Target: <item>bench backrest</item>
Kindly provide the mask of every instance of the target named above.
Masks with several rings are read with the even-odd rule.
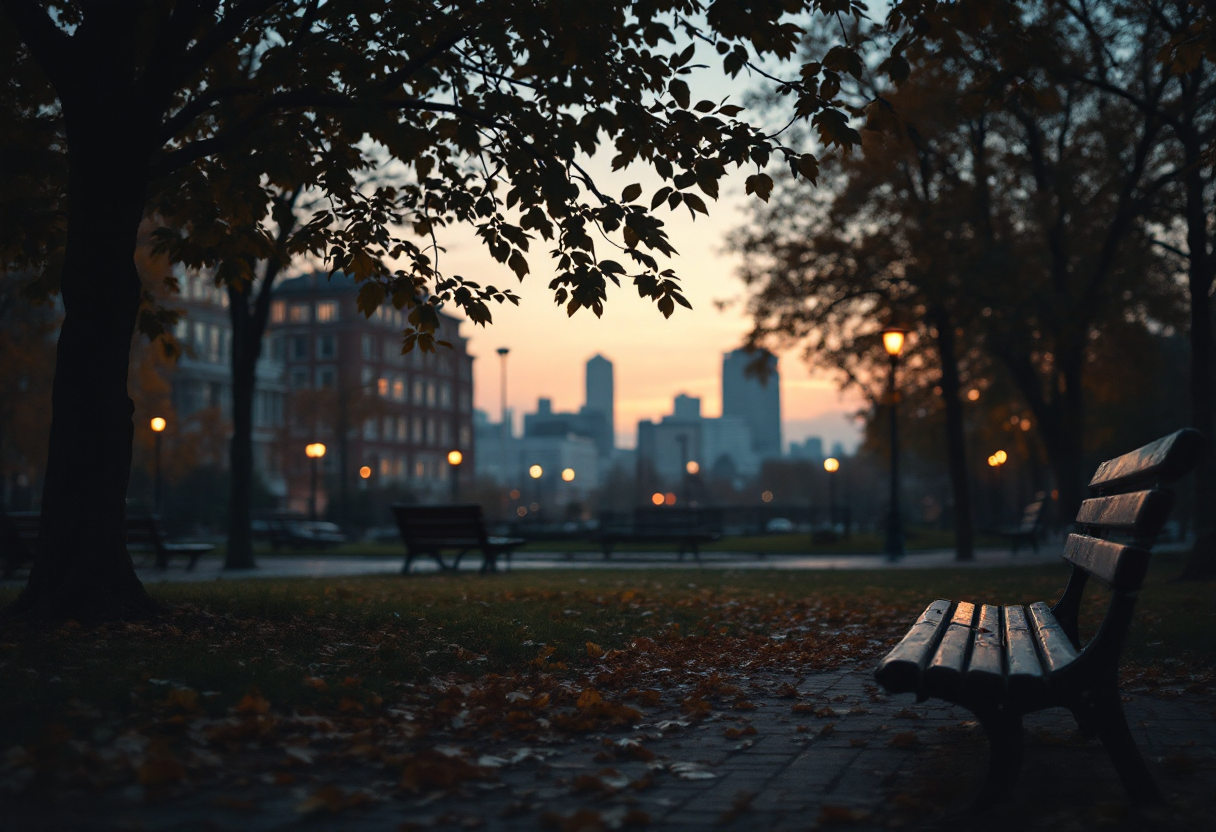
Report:
[[[404,542],[409,549],[425,551],[443,547],[480,546],[486,544],[486,533],[481,504],[415,505],[396,504],[391,507]]]
[[[1160,487],[1188,473],[1197,463],[1206,443],[1202,435],[1193,429],[1183,429],[1132,452],[1102,463],[1088,485],[1095,496],[1083,502],[1076,521],[1081,533],[1068,535],[1063,558],[1078,568],[1119,590],[1130,592],[1140,587],[1147,572],[1151,543],[1168,518],[1175,501],[1173,493]]]
[[[126,525],[127,545],[142,549],[159,551],[165,539],[157,517],[153,515],[128,515],[126,519]]]
[[[1034,534],[1038,532],[1042,523],[1045,504],[1045,494],[1039,493],[1034,501],[1028,504],[1025,508],[1018,530],[1019,534]]]

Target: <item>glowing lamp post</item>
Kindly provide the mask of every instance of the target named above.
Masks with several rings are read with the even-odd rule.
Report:
[[[840,466],[839,460],[835,458],[829,458],[824,461],[823,466],[828,475],[829,491],[829,522],[833,530],[836,528],[836,477],[833,475],[839,470]]]
[[[542,466],[538,464],[532,464],[528,471],[529,476],[535,483],[533,491],[536,498],[533,505],[533,510],[538,511],[541,500],[541,479],[544,473]]]
[[[160,514],[162,485],[161,464],[161,436],[167,425],[166,419],[160,417],[151,418],[150,426],[154,434],[154,485],[153,508],[154,514]]]
[[[1003,450],[998,450],[988,458],[988,463],[990,467],[994,468],[996,472],[997,490],[997,510],[998,520],[1002,519],[1003,510],[1003,489],[1002,484],[1001,469],[1008,459],[1007,453]]]
[[[896,376],[899,357],[905,341],[906,329],[888,325],[882,332],[883,346],[889,357],[888,395],[890,406],[890,426],[891,448],[889,510],[885,551],[888,557],[894,559],[904,555],[904,540],[899,497],[899,459]]]
[[[459,500],[459,476],[460,466],[463,461],[463,454],[458,450],[454,449],[447,454],[447,460],[451,469],[451,502],[456,504]]]
[[[309,516],[311,521],[317,521],[317,516],[316,502],[318,479],[319,465],[326,452],[326,446],[322,443],[311,443],[305,447],[306,456],[311,459],[311,478],[309,502]]]

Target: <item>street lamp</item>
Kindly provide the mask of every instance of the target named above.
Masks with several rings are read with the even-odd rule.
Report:
[[[835,458],[829,458],[824,461],[823,466],[828,475],[829,489],[829,522],[834,532],[836,524],[836,496],[835,492],[836,488],[834,474],[839,470],[840,466],[839,460]]]
[[[161,436],[167,425],[166,419],[159,417],[153,417],[150,423],[151,428],[154,433],[154,488],[153,513],[159,515],[161,503],[162,480],[161,471]]]
[[[459,500],[459,474],[460,466],[463,460],[463,454],[458,450],[454,449],[447,454],[447,460],[451,468],[451,502],[456,504]]]
[[[883,346],[889,357],[888,395],[890,406],[890,423],[891,445],[889,512],[885,551],[889,558],[898,558],[904,554],[904,538],[899,500],[899,460],[896,377],[898,360],[903,347],[907,330],[896,326],[889,325],[882,330],[882,338]]]
[[[544,471],[541,465],[537,464],[532,464],[528,471],[530,477],[535,483],[533,490],[535,500],[533,505],[537,507],[533,509],[534,512],[538,510],[541,497],[541,484],[540,480],[543,475]]]
[[[561,477],[564,482],[572,482],[575,478],[576,475],[574,469],[570,468],[566,468],[561,472]]]
[[[309,503],[309,515],[311,521],[317,521],[316,501],[319,463],[326,453],[326,446],[320,442],[307,445],[305,449],[306,455],[312,460],[311,467],[311,481]]]
[[[997,515],[998,521],[1003,519],[1003,489],[1002,484],[1001,469],[1008,459],[1007,453],[1003,450],[998,450],[988,458],[988,465],[996,470],[997,489]]]

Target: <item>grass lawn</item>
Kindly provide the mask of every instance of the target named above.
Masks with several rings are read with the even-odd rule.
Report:
[[[251,692],[278,710],[305,708],[334,713],[372,707],[399,687],[435,680],[506,678],[530,689],[565,689],[594,677],[602,687],[625,691],[677,678],[655,676],[656,667],[730,671],[739,655],[785,668],[811,670],[883,651],[930,600],[940,597],[1011,603],[1055,599],[1067,576],[1062,566],[999,569],[799,572],[668,571],[518,572],[492,576],[421,575],[327,580],[253,580],[153,585],[149,590],[167,609],[161,620],[85,628],[72,622],[48,629],[7,622],[0,630],[0,747],[31,741],[54,723],[77,733],[114,731],[122,721],[173,710],[175,691],[191,691],[178,706],[216,715],[248,701]],[[1216,607],[1211,602],[1213,585],[1170,582],[1181,568],[1181,555],[1161,555],[1154,561],[1124,656],[1152,679],[1170,680],[1192,665],[1204,670],[1216,664]],[[1102,599],[1093,591],[1085,615],[1090,626],[1102,616]],[[602,681],[606,660],[613,661],[610,681]],[[11,602],[15,590],[2,590],[0,604]]]

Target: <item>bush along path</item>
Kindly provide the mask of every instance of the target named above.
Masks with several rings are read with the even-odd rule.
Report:
[[[875,659],[899,636],[920,598],[888,593],[859,605],[855,592],[777,593],[770,587],[625,586],[603,578],[599,585],[530,588],[443,579],[403,591],[399,582],[352,581],[330,586],[297,583],[253,590],[184,589],[162,621],[0,632],[5,717],[0,789],[5,814],[19,829],[532,829],[885,828],[930,820],[970,799],[986,764],[983,737],[964,711],[885,699],[869,680]],[[1124,674],[1130,720],[1172,803],[1149,821],[1164,828],[1214,816],[1216,730],[1211,672],[1177,660],[1132,667]],[[1136,828],[1100,748],[1078,739],[1063,713],[1030,722],[1026,774],[1019,788],[1035,798],[985,820],[991,828],[1056,828],[1096,817],[1111,828]]]

